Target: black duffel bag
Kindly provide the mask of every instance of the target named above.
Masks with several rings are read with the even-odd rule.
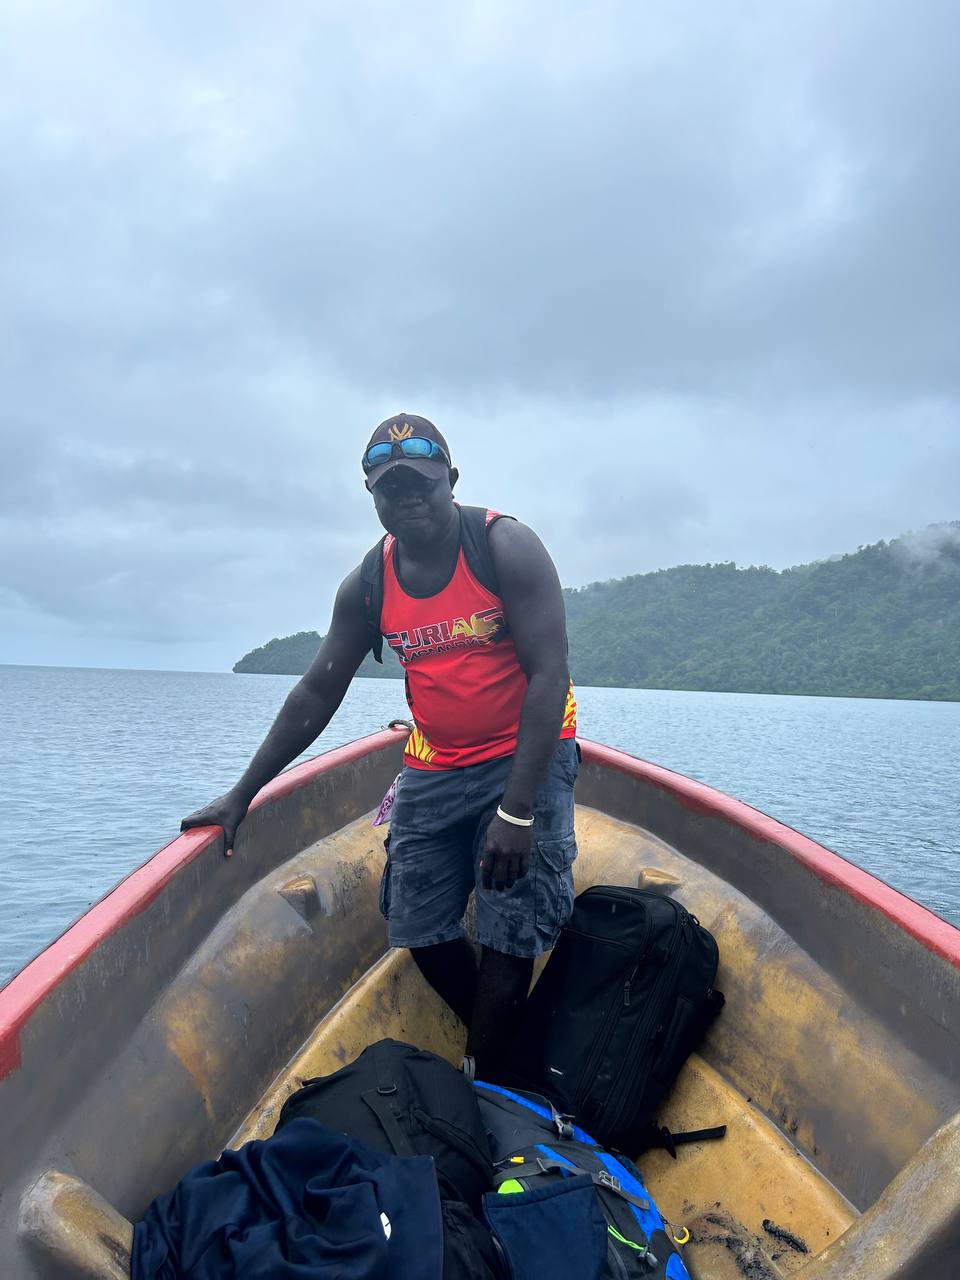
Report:
[[[547,1096],[561,1112],[573,1118],[601,1142],[634,1155],[647,1148],[722,1136],[725,1126],[675,1135],[653,1123],[655,1110],[723,1004],[723,995],[714,988],[719,952],[714,938],[680,903],[655,893],[618,886],[593,886],[577,897],[572,915],[532,993],[508,1075],[518,1084]]]

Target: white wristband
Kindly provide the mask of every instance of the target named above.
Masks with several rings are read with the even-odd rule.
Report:
[[[497,810],[497,816],[508,823],[514,825],[527,828],[534,825],[535,819],[533,816],[527,819],[518,818],[507,813],[498,805]]]

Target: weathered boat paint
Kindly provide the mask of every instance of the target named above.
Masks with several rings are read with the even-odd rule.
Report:
[[[376,897],[383,852],[368,817],[398,766],[404,736],[383,732],[284,774],[261,794],[228,862],[218,833],[191,832],[170,844],[120,885],[0,993],[0,1101],[6,1138],[0,1146],[0,1241],[7,1276],[120,1275],[131,1219],[188,1167],[233,1139],[267,1131],[276,1108],[304,1071],[328,1069],[380,1034],[397,1034],[456,1057],[463,1030],[425,987],[405,954],[387,953]],[[656,1152],[643,1162],[652,1187],[674,1221],[687,1224],[701,1276],[801,1274],[808,1280],[954,1277],[960,1241],[960,1163],[955,1116],[960,1108],[960,932],[791,829],[710,788],[596,744],[586,743],[578,795],[579,880],[655,884],[678,895],[719,937],[728,1007],[673,1093],[664,1118],[675,1127],[726,1120],[732,1128],[725,1142],[682,1149],[677,1163]]]

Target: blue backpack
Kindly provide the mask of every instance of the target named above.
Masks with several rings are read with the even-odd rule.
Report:
[[[484,1197],[485,1220],[509,1262],[512,1280],[635,1280],[690,1280],[678,1243],[647,1192],[637,1167],[626,1157],[609,1153],[544,1098],[477,1081],[475,1089],[495,1160],[495,1190]]]

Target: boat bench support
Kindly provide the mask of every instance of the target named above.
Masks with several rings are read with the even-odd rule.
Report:
[[[39,1275],[54,1280],[129,1280],[134,1226],[87,1183],[52,1169],[40,1177],[26,1192],[20,1202],[18,1235],[32,1257]]]
[[[897,1276],[899,1280],[956,1280],[960,1267],[960,1113],[938,1129],[888,1186],[874,1204],[832,1245],[796,1274],[796,1280],[873,1280],[879,1276]]]

